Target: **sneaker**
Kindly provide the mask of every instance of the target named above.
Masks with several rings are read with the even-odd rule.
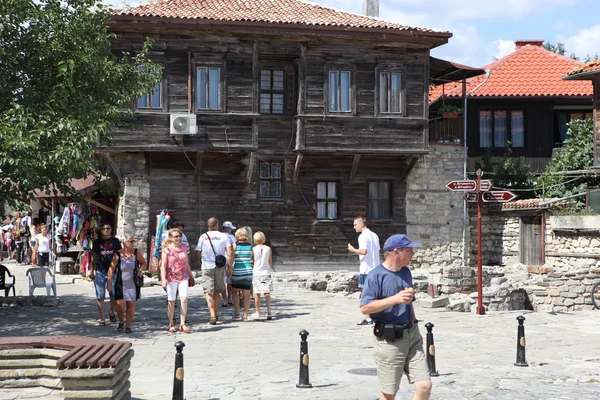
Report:
[[[371,326],[375,323],[371,320],[370,321],[366,319],[364,319],[364,320],[356,325],[361,326]]]

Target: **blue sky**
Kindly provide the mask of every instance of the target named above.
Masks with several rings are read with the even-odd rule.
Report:
[[[448,44],[434,50],[431,55],[476,67],[483,66],[514,51],[514,41],[521,39],[537,39],[564,43],[568,54],[573,53],[583,59],[588,54],[600,53],[600,0],[380,0],[380,16],[385,20],[410,25],[450,31],[453,35]],[[360,14],[362,10],[362,0],[310,0],[314,3]],[[107,4],[123,6],[123,0],[103,0]],[[126,4],[136,5],[150,0],[126,0]]]

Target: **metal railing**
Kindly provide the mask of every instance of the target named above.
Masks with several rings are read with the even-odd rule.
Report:
[[[429,143],[457,144],[456,145],[462,144],[463,131],[462,124],[462,114],[458,114],[458,118],[437,118],[429,120]]]

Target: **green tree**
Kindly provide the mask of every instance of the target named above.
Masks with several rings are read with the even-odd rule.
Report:
[[[560,198],[579,193],[585,192],[588,185],[595,186],[600,185],[600,178],[583,174],[578,176],[568,175],[553,175],[552,173],[567,171],[578,171],[589,170],[593,167],[594,151],[593,140],[594,136],[593,127],[593,122],[590,118],[585,120],[574,120],[568,123],[568,137],[564,142],[563,146],[546,166],[545,171],[539,179],[536,186],[537,191],[540,196]]]
[[[93,148],[100,143],[110,143],[110,128],[120,123],[127,115],[128,106],[137,98],[151,90],[161,75],[161,67],[148,59],[149,40],[138,54],[115,54],[111,49],[112,34],[106,29],[112,10],[103,6],[100,0],[1,0],[0,5],[0,200],[9,196],[27,198],[35,188],[70,192],[69,179],[86,176],[94,171]]]
[[[549,51],[565,56],[567,52],[566,47],[565,49],[564,43],[560,42],[558,42],[554,44],[548,41],[545,41],[542,45],[543,48]],[[576,53],[569,53],[571,54],[567,57],[574,59],[575,60],[579,60],[579,58],[574,54]]]
[[[505,155],[502,159],[494,159],[489,151],[482,156],[481,161],[476,162],[476,168],[480,168],[484,173],[484,179],[491,179],[493,184],[494,188],[513,190],[519,196],[518,199],[523,199],[535,197],[534,187],[535,183],[535,174],[531,172],[531,168],[525,161],[523,157],[516,158],[512,157],[511,149],[507,148]],[[477,178],[473,175],[472,179]]]

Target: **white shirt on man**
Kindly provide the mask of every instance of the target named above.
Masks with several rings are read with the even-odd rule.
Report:
[[[203,269],[215,269],[215,259],[216,255],[223,255],[227,257],[226,248],[231,246],[229,238],[226,233],[215,231],[210,231],[201,235],[198,240],[198,244],[195,251],[201,251],[201,263]],[[213,254],[213,249],[207,235],[209,235],[215,252]]]
[[[367,249],[367,255],[359,255],[360,264],[359,271],[360,274],[367,274],[382,262],[380,262],[380,243],[377,234],[367,228],[365,228],[360,234],[358,239],[359,249],[362,250]]]
[[[40,233],[34,237],[37,242],[38,246],[37,251],[40,253],[49,253],[50,249],[49,244],[51,240],[51,236],[49,233],[45,236]]]

